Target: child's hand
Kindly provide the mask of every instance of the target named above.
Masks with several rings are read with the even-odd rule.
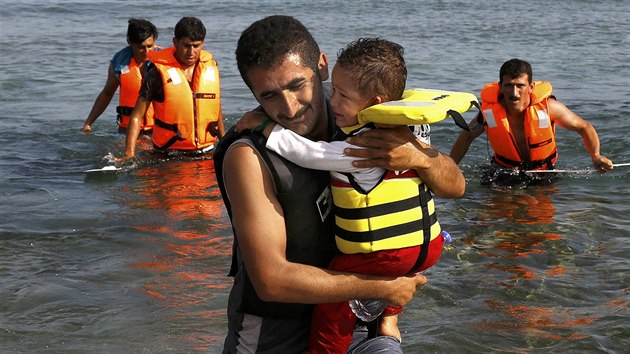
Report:
[[[236,132],[241,132],[247,129],[253,129],[261,125],[266,118],[266,115],[262,112],[255,111],[251,111],[245,113],[236,123],[234,127]]]

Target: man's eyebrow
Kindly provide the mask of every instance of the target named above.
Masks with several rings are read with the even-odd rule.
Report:
[[[295,78],[287,83],[286,88],[292,87],[296,85],[300,84],[308,79],[305,78],[307,77],[301,76],[303,77],[299,77]]]
[[[290,81],[279,90],[270,90],[261,92],[260,95],[262,97],[269,96],[275,94],[280,91],[284,90],[289,89],[306,81],[306,77],[298,77],[296,78],[295,78]]]

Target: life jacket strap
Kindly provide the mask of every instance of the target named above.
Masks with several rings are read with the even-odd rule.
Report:
[[[537,160],[526,162],[520,162],[512,160],[501,155],[495,154],[495,160],[504,164],[510,166],[524,170],[533,170],[542,168],[553,169],[553,160],[559,155],[555,149],[551,155],[544,159]]]
[[[135,107],[125,106],[118,106],[116,107],[116,111],[119,115],[123,115],[130,116],[134,108]]]
[[[448,109],[447,114],[451,116],[455,122],[456,125],[466,131],[471,131],[471,129],[463,117],[462,114],[457,111],[453,110],[449,110]],[[475,107],[480,111],[481,111],[481,107],[477,101],[471,101],[471,107]],[[479,120],[480,115],[478,115],[477,120]],[[480,120],[483,120],[482,116]]]
[[[175,143],[179,141],[185,140],[185,138],[182,138],[181,133],[179,132],[177,123],[170,124],[158,119],[155,119],[155,125],[163,129],[168,130],[173,132],[174,134],[163,146],[159,146],[154,143],[154,147],[159,150],[166,150]]]
[[[437,220],[436,212],[432,215],[429,214],[428,205],[432,198],[430,192],[424,188],[424,184],[418,185],[421,204],[423,227],[423,242],[420,246],[420,253],[414,265],[411,269],[412,273],[416,269],[417,269],[426,261],[428,254],[429,245],[431,241],[431,229],[432,223],[430,222],[431,216]]]
[[[214,137],[218,137],[220,134],[218,126],[218,121],[213,121],[209,123],[207,127],[207,131]]]

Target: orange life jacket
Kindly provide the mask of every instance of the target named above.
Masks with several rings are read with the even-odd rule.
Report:
[[[552,168],[557,158],[557,153],[555,135],[555,124],[549,114],[548,105],[548,100],[552,92],[552,85],[548,82],[536,82],[530,97],[530,104],[525,113],[524,132],[529,150],[529,159],[524,159],[520,154],[508,120],[504,106],[499,101],[500,90],[499,83],[495,82],[487,85],[481,90],[482,110],[485,122],[484,127],[494,151],[494,161],[501,166],[510,168],[533,169],[545,169]]]
[[[119,106],[116,107],[118,125],[122,128],[128,128],[130,116],[134,108],[139,95],[142,79],[141,67],[136,62],[132,55],[129,64],[122,69],[119,76],[120,83],[119,102]],[[154,124],[153,117],[154,115],[153,106],[149,105],[148,109],[141,124],[141,130],[146,131],[151,130]]]
[[[223,119],[220,101],[220,87],[218,66],[211,53],[202,50],[195,68],[191,85],[187,80],[186,76],[180,65],[175,58],[175,48],[171,47],[158,51],[149,53],[149,59],[155,64],[161,75],[164,89],[164,102],[153,102],[155,114],[154,116],[155,124],[153,129],[152,140],[155,148],[162,150],[200,150],[213,146],[219,134],[218,129],[218,122]]]

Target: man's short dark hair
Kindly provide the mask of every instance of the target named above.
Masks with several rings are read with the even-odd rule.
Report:
[[[319,76],[318,66],[320,54],[320,50],[316,42],[306,27],[296,19],[290,16],[274,15],[262,19],[253,23],[243,31],[239,39],[235,53],[238,68],[241,75],[246,84],[251,87],[247,74],[251,70],[258,67],[267,68],[272,68],[282,63],[286,58],[288,54],[295,54],[299,55],[305,66],[312,69]]]
[[[193,41],[204,41],[206,34],[206,29],[201,20],[195,17],[182,17],[178,22],[175,27],[174,34],[175,38],[179,40],[186,37]]]
[[[406,85],[407,73],[406,65],[403,57],[404,51],[402,45],[380,38],[360,38],[339,51],[336,64],[351,71],[357,88],[363,96],[382,96],[385,101],[397,100],[401,99]]]
[[[499,74],[499,82],[502,82],[502,78],[507,75],[512,79],[516,78],[524,74],[528,74],[528,82],[531,83],[533,79],[532,67],[529,63],[520,59],[514,58],[507,61],[501,66]]]
[[[137,19],[133,18],[128,20],[127,38],[130,43],[135,44],[140,44],[153,35],[153,40],[157,40],[158,36],[158,31],[156,27],[149,21],[144,19]]]

